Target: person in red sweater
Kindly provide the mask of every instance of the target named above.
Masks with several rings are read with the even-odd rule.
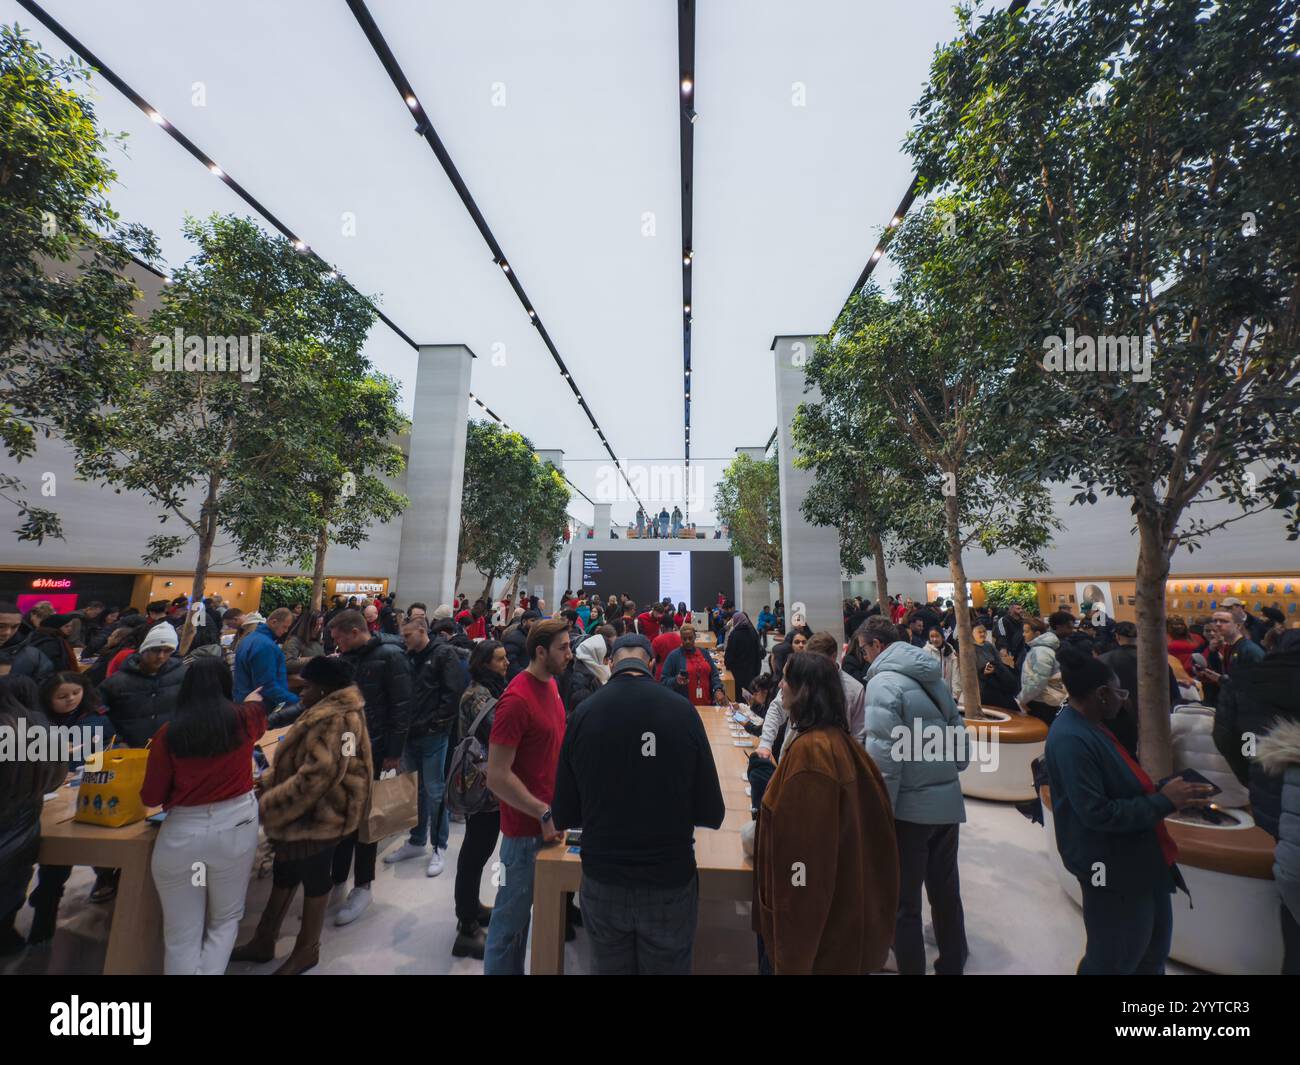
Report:
[[[200,658],[190,663],[178,695],[175,715],[152,739],[141,797],[146,806],[162,806],[167,813],[153,850],[151,869],[163,908],[164,970],[167,975],[218,975],[225,972],[244,910],[245,895],[257,847],[259,824],[252,771],[254,743],[266,732],[265,706],[255,690],[243,704],[233,705],[231,672],[220,658]]]
[[[638,633],[647,637],[652,643],[660,635],[661,608],[657,603],[654,607],[637,615],[636,620]]]
[[[1206,640],[1189,630],[1186,621],[1182,616],[1174,615],[1167,620],[1168,638],[1168,653],[1177,658],[1190,677],[1195,673],[1192,655],[1196,653],[1204,653],[1208,645]]]
[[[666,613],[663,618],[660,634],[652,641],[653,657],[656,680],[662,680],[662,675],[664,664],[668,656],[682,644],[682,639],[673,615]]]

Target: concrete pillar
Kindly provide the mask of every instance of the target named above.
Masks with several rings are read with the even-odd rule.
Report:
[[[795,468],[792,426],[798,404],[819,399],[816,391],[805,393],[805,365],[813,350],[814,338],[810,336],[777,336],[773,342],[777,405],[780,502],[785,610],[788,625],[794,603],[804,603],[808,623],[814,631],[829,631],[839,636],[842,632],[842,586],[839,559],[839,536],[836,528],[812,526],[802,515],[801,504],[814,479],[812,471]]]
[[[593,540],[598,541],[610,540],[612,504],[599,503],[594,505],[593,534]]]
[[[432,605],[451,602],[454,589],[461,510],[472,353],[464,344],[420,345],[407,472],[406,493],[411,502],[403,516],[395,592],[403,603],[422,600]]]

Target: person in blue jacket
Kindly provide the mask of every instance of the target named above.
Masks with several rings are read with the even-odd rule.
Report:
[[[236,653],[233,675],[233,692],[235,704],[241,703],[252,691],[260,688],[262,698],[268,708],[298,704],[299,696],[288,689],[286,661],[279,644],[288,632],[295,619],[291,610],[281,607],[273,611],[256,629],[241,640]]]
[[[1086,948],[1077,970],[1080,975],[1163,974],[1172,938],[1172,893],[1186,886],[1176,864],[1177,848],[1163,821],[1178,809],[1207,805],[1212,786],[1173,777],[1158,787],[1107,727],[1129,698],[1111,669],[1101,661],[1063,647],[1059,666],[1068,698],[1050,728],[1045,748],[1057,847],[1064,865],[1081,882]]]

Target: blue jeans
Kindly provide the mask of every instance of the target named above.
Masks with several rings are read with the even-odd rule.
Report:
[[[698,877],[693,875],[687,884],[677,888],[631,887],[601,883],[585,875],[581,887],[583,924],[590,938],[591,953],[596,975],[690,975],[698,912]]]
[[[449,811],[443,801],[445,789],[445,763],[449,740],[448,733],[427,735],[407,741],[403,754],[405,769],[418,771],[420,784],[417,805],[418,821],[410,832],[408,843],[423,847],[431,834],[436,848],[446,850],[449,838]],[[430,830],[430,811],[434,811],[436,829]]]
[[[516,838],[502,836],[500,850],[500,871],[494,878],[500,880],[485,945],[484,975],[523,975],[528,941],[533,894],[535,860],[543,842],[541,836]]]

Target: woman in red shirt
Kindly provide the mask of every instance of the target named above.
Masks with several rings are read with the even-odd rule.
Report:
[[[258,842],[258,806],[253,791],[253,747],[266,730],[265,708],[257,691],[238,707],[232,703],[232,675],[220,658],[201,658],[189,663],[178,695],[175,716],[152,738],[141,797],[147,806],[162,806],[167,813],[154,848],[151,866],[163,911],[166,974],[224,974],[243,913],[246,890]]]
[[[1203,653],[1208,645],[1205,640],[1189,630],[1185,620],[1182,616],[1174,615],[1167,620],[1168,638],[1168,653],[1178,659],[1186,673],[1190,676],[1194,675],[1192,655],[1196,653]]]

